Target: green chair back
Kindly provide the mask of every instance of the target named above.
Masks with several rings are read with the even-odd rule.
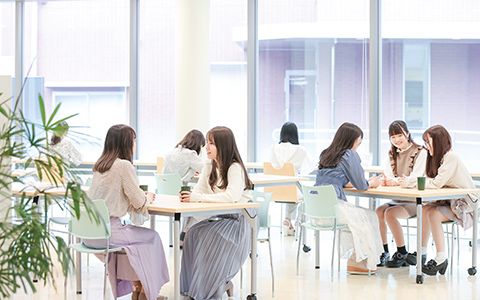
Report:
[[[92,208],[93,212],[97,217],[98,221],[91,214],[87,213],[86,209],[83,203],[80,203],[80,217],[78,220],[74,215],[69,221],[69,233],[79,238],[90,239],[104,239],[109,238],[111,233],[110,228],[110,217],[104,200],[92,200]],[[73,205],[73,201],[69,199],[70,205]]]
[[[252,190],[253,202],[258,203],[262,204],[261,205],[258,209],[259,213],[260,227],[263,228],[268,228],[270,227],[269,214],[269,205],[271,200],[272,194],[272,192],[267,193],[263,192],[253,191]]]
[[[170,195],[178,195],[182,185],[182,181],[180,176],[177,172],[172,174],[157,174],[155,175],[157,187],[156,192],[157,194]]]
[[[334,188],[332,185],[320,186],[310,186],[302,185],[303,195],[304,199],[303,206],[303,213],[307,216],[313,218],[336,218],[338,215],[338,199]]]

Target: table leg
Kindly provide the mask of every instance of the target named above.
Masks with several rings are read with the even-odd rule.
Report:
[[[82,271],[81,256],[81,252],[77,251],[76,252],[76,294],[82,294]],[[80,243],[81,241],[81,239],[77,237],[76,239],[76,243]]]
[[[477,253],[477,244],[478,224],[478,201],[476,201],[473,206],[474,212],[473,210],[474,217],[473,228],[472,249],[472,267],[468,269],[468,274],[471,275],[475,275],[476,273]]]
[[[168,218],[169,226],[169,247],[173,247],[173,243],[172,238],[173,238],[172,234],[173,232],[172,228],[173,218],[171,217]]]
[[[173,239],[174,257],[174,298],[175,300],[179,300],[180,298],[180,243],[179,245],[180,237],[180,214],[175,214],[173,226],[174,235]],[[169,221],[171,225],[171,218],[169,218]]]
[[[315,267],[316,269],[320,269],[319,260],[320,262],[320,254],[319,256],[320,250],[320,236],[319,238],[320,231],[316,230],[318,231],[315,231]],[[306,231],[305,229],[304,232]]]
[[[153,230],[155,230],[155,215],[150,215],[150,228]]]
[[[417,273],[416,282],[417,284],[421,284],[423,283],[422,262],[422,210],[422,198],[416,198],[417,208]]]
[[[257,229],[256,222],[258,215],[251,217],[246,209],[243,209],[242,213],[250,225],[252,229],[251,254],[251,294],[247,296],[247,299],[252,300],[256,299],[256,292],[257,286],[256,288],[257,278],[257,268],[256,270],[257,262]]]

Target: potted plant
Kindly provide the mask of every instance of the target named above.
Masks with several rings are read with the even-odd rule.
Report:
[[[54,264],[58,259],[65,277],[74,266],[67,244],[62,238],[51,235],[42,216],[47,216],[47,209],[52,205],[57,205],[64,208],[64,200],[67,196],[73,200],[73,206],[65,208],[74,216],[80,216],[79,201],[84,201],[87,207],[87,211],[95,217],[95,213],[88,209],[89,201],[79,182],[73,181],[65,183],[66,191],[64,196],[59,199],[49,194],[48,188],[42,187],[35,188],[35,196],[29,196],[21,192],[13,203],[11,184],[24,184],[22,178],[11,176],[12,160],[21,160],[26,168],[35,165],[39,177],[53,178],[52,185],[60,185],[55,179],[54,172],[60,172],[60,177],[72,172],[62,158],[49,150],[48,137],[53,134],[62,135],[66,129],[57,124],[74,116],[56,120],[60,104],[55,107],[51,115],[47,117],[44,101],[39,94],[38,103],[41,115],[41,123],[35,123],[26,119],[22,110],[17,109],[20,97],[14,100],[8,99],[0,103],[0,116],[4,121],[0,128],[0,201],[3,207],[8,207],[0,212],[0,298],[7,298],[22,288],[26,291],[29,287],[35,293],[34,278],[55,284],[53,269]],[[34,204],[34,200],[38,196],[44,199],[41,209]],[[11,214],[17,215],[16,222],[12,223]],[[30,154],[33,149],[36,154],[33,158]]]

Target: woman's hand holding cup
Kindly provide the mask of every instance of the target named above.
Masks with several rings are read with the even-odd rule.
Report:
[[[190,197],[191,193],[190,186],[182,186],[180,191],[179,192],[180,201],[183,202],[190,202]]]

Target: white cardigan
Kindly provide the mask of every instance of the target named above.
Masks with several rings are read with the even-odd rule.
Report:
[[[190,201],[193,202],[247,202],[252,199],[251,192],[250,190],[245,190],[245,179],[243,170],[239,163],[233,163],[230,167],[227,174],[228,180],[228,185],[226,189],[219,189],[216,185],[213,190],[212,190],[208,182],[210,173],[212,169],[212,165],[211,161],[208,161],[201,172],[200,177],[191,194]],[[220,182],[220,178],[217,184],[217,186]]]

